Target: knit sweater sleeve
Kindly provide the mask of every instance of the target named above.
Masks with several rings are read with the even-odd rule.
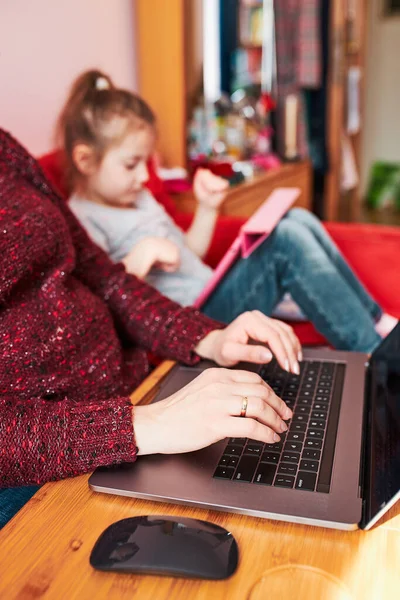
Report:
[[[195,345],[211,331],[225,326],[207,317],[192,307],[183,307],[167,298],[146,283],[127,273],[122,263],[114,264],[105,253],[92,242],[86,232],[66,205],[60,205],[71,233],[76,254],[76,265],[75,274],[95,294],[105,302],[113,316],[117,328],[121,336],[127,338],[134,344],[145,348],[160,357],[174,359],[189,364],[196,363],[200,359],[194,352]]]
[[[0,401],[0,487],[12,487],[21,485],[38,484],[86,473],[100,466],[135,461],[137,449],[136,449],[132,424],[132,407],[128,398],[118,398],[106,400],[102,402],[90,401],[71,402],[66,399],[59,401],[52,401],[40,399],[24,400],[2,397]]]

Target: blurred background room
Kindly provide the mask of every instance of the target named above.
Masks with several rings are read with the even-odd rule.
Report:
[[[3,0],[0,7],[0,73],[1,77],[0,116],[2,125],[17,137],[37,156],[51,150],[53,125],[70,82],[84,69],[98,67],[110,73],[117,84],[138,91],[157,113],[159,135],[158,154],[159,168],[170,193],[174,193],[183,210],[193,209],[189,177],[197,166],[205,165],[230,179],[232,186],[224,211],[248,217],[275,186],[298,186],[301,190],[300,204],[327,220],[351,220],[400,223],[400,120],[396,112],[400,98],[400,79],[396,62],[400,53],[400,0],[206,0],[70,0],[25,2],[21,0]]]

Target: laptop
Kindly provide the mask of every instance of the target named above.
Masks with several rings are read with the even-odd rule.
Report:
[[[281,369],[275,360],[261,367],[247,364],[239,367],[257,371],[294,411],[288,431],[277,444],[265,444],[245,438],[228,438],[199,451],[178,455],[156,455],[139,457],[135,463],[97,469],[88,481],[93,491],[181,504],[266,518],[346,530],[371,528],[400,497],[400,323],[369,357],[365,354],[334,351],[327,349],[305,349],[300,376],[287,373]],[[163,399],[188,383],[211,364],[204,362],[194,367],[176,366],[162,383],[154,401]]]

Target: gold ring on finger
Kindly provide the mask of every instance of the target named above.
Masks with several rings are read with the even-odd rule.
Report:
[[[248,397],[246,396],[244,396],[242,400],[242,409],[241,407],[240,417],[246,417],[247,408],[248,404]]]

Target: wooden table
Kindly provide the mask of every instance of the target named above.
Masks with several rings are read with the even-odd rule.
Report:
[[[35,600],[39,598],[62,600],[136,599],[145,600],[273,600],[392,600],[400,598],[400,505],[395,506],[379,525],[369,532],[344,532],[259,519],[255,518],[100,494],[90,491],[87,484],[88,475],[45,485],[0,533],[0,600]],[[238,570],[230,579],[220,582],[97,572],[89,564],[90,552],[100,533],[113,522],[127,517],[148,514],[177,515],[209,520],[225,527],[233,533],[239,545],[240,559]],[[148,401],[157,385],[173,363],[167,362],[161,365],[132,396],[133,402]]]

